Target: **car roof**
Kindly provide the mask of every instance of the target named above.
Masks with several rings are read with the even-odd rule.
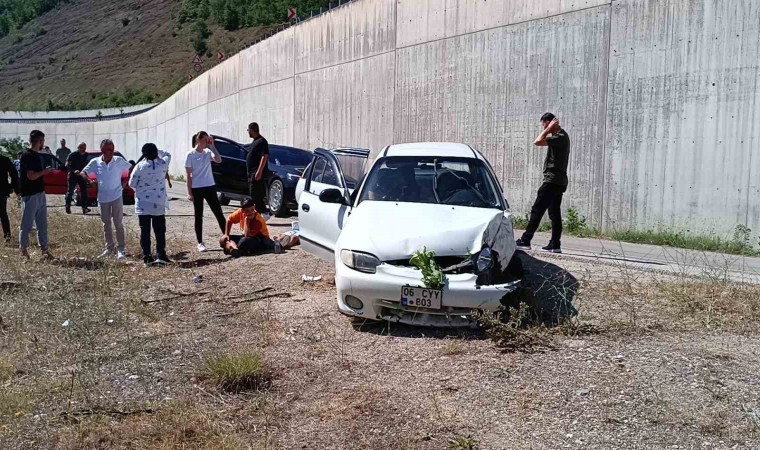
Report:
[[[433,142],[421,142],[419,143],[414,143],[394,144],[387,147],[381,154],[383,157],[388,156],[432,156],[473,158],[484,159],[481,154],[468,145],[459,143]]]
[[[360,148],[352,147],[338,147],[326,149],[319,147],[314,150],[315,153],[320,151],[324,151],[329,152],[336,155],[342,155],[364,157],[368,157],[371,153],[369,149]]]

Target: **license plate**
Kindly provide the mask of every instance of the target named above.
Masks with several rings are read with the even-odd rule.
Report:
[[[401,305],[409,307],[421,307],[431,309],[441,309],[442,301],[442,290],[438,289],[432,289],[404,286],[406,287],[402,287],[401,298]]]

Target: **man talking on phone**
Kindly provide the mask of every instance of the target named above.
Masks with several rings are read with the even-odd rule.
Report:
[[[524,249],[530,249],[533,236],[539,226],[544,214],[547,210],[551,221],[552,228],[551,241],[542,250],[554,253],[561,253],[561,240],[562,228],[561,205],[563,195],[568,185],[567,169],[569,158],[570,141],[567,132],[560,127],[559,121],[554,114],[546,112],[540,119],[543,130],[534,142],[535,146],[547,148],[543,169],[543,183],[538,190],[536,199],[531,211],[528,225],[521,238],[516,241],[517,248]]]

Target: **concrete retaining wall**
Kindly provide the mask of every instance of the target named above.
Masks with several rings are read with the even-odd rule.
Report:
[[[0,124],[0,137],[25,136],[31,129],[41,128],[53,143],[61,137],[90,144],[110,136],[123,153],[135,158],[142,143],[152,141],[175,154],[172,171],[180,174],[192,133],[202,129],[245,142],[247,123],[257,121],[270,142],[311,149],[317,146],[351,145],[368,147],[376,152],[389,143],[425,140],[467,142],[489,157],[503,183],[512,209],[527,213],[541,179],[542,151],[531,144],[540,131],[538,117],[545,111],[557,112],[571,137],[570,187],[564,206],[576,208],[594,225],[610,228],[673,228],[695,232],[729,233],[740,223],[760,232],[760,130],[753,124],[760,116],[760,1],[744,0],[358,0],[293,27],[241,52],[198,78],[149,112],[125,119],[77,124]]]

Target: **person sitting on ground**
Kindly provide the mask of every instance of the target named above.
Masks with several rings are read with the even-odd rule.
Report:
[[[279,251],[280,246],[276,244],[270,237],[269,231],[263,216],[256,211],[255,206],[255,200],[248,198],[242,203],[242,207],[234,212],[227,218],[226,225],[226,232],[220,239],[220,245],[226,254],[236,257],[250,255],[261,252],[275,250]],[[234,224],[238,224],[243,234],[241,235],[231,235],[232,228]]]

